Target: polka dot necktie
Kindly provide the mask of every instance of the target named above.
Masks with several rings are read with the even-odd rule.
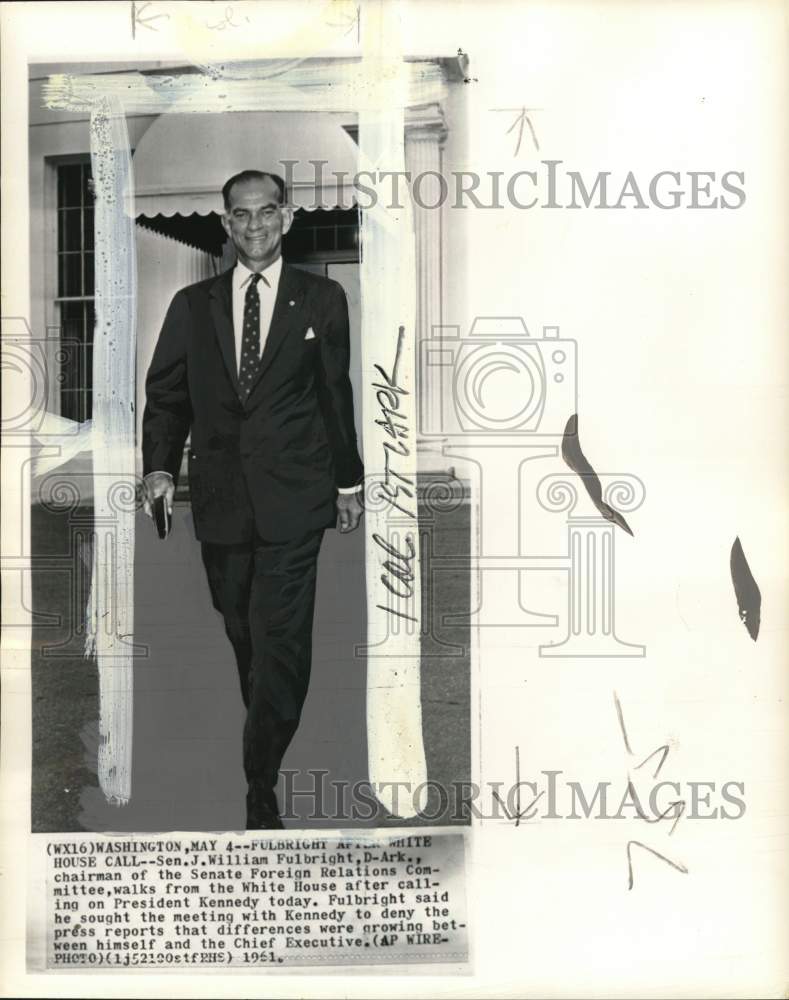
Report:
[[[268,286],[268,281],[264,276],[258,273],[254,273],[249,280],[245,295],[239,376],[239,383],[244,399],[248,396],[259,365],[260,353],[260,301],[257,284],[260,279]]]

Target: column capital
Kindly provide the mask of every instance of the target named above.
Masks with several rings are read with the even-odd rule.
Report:
[[[546,475],[537,485],[537,502],[547,511],[567,511],[568,521],[588,523],[598,522],[603,526],[613,526],[611,520],[603,515],[585,514],[573,516],[573,512],[580,498],[587,495],[588,490],[582,490],[581,485],[584,477],[571,472],[563,472]],[[637,510],[644,502],[646,495],[646,488],[642,480],[636,475],[623,473],[600,473],[598,477],[601,488],[601,499],[605,505],[614,507],[617,512],[625,511],[630,512]]]
[[[447,138],[448,130],[443,109],[439,103],[435,102],[429,104],[406,108],[404,124],[406,141],[431,141],[441,144]]]

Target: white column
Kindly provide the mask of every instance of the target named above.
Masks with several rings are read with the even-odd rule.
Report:
[[[417,201],[414,205],[414,218],[416,261],[416,317],[417,403],[419,415],[427,415],[433,426],[438,426],[440,414],[435,409],[440,403],[439,387],[432,385],[420,370],[421,342],[436,336],[443,321],[443,256],[442,237],[446,195],[437,176],[442,174],[442,145],[448,133],[440,105],[434,104],[406,111],[405,144],[406,170],[410,172],[412,186],[418,176],[423,178],[417,183],[416,196],[425,205],[438,207],[421,207]],[[441,454],[440,443],[419,434],[419,469],[433,471],[443,469],[449,465],[448,459]]]

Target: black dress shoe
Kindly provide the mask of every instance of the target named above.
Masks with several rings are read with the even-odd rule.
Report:
[[[251,784],[248,788],[246,799],[247,812],[246,829],[284,829],[284,825],[280,816],[276,796],[272,788]]]

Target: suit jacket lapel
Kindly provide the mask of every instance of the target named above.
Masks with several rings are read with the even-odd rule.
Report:
[[[217,338],[224,362],[235,391],[238,396],[240,390],[237,374],[237,367],[232,308],[232,278],[233,270],[232,268],[219,276],[210,288],[210,308]]]
[[[271,363],[290,332],[296,326],[303,294],[303,287],[299,270],[283,264],[270,327],[256,375],[250,388],[250,395]]]

